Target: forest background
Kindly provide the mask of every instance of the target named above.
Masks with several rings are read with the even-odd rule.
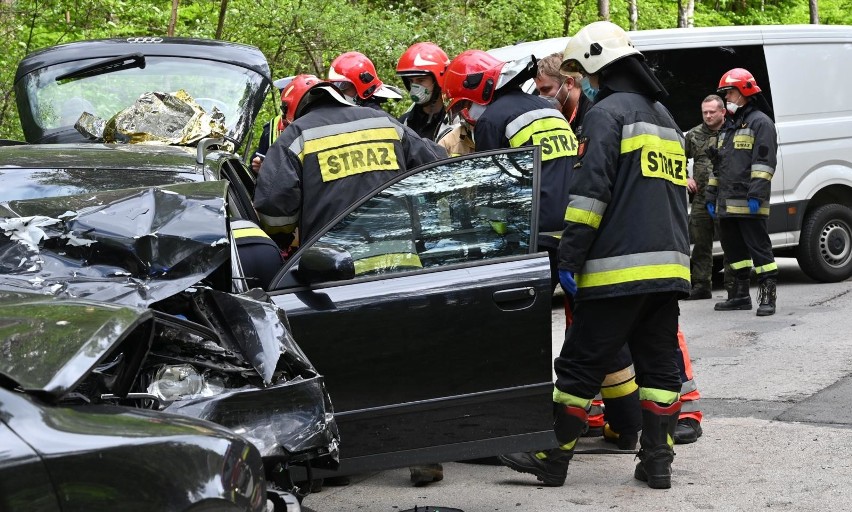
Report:
[[[635,30],[676,27],[821,23],[826,24],[849,24],[852,19],[852,0],[771,0],[373,0],[166,0],[160,1],[108,0],[0,0],[0,38],[6,47],[0,54],[0,138],[22,139],[13,90],[14,75],[19,60],[28,53],[58,44],[87,39],[139,36],[170,36],[219,39],[257,46],[267,56],[274,79],[303,72],[325,76],[332,59],[344,51],[358,50],[372,59],[383,81],[402,87],[401,81],[395,75],[395,65],[402,52],[412,43],[431,40],[441,46],[451,58],[467,48],[489,49],[524,41],[571,35],[588,23],[606,18],[625,28]],[[271,100],[260,115],[258,126],[274,114],[275,104]],[[404,100],[390,109],[398,114],[411,103]]]

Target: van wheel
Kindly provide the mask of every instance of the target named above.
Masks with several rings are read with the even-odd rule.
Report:
[[[852,273],[852,208],[837,204],[827,204],[816,209],[807,216],[803,224],[796,256],[799,264],[804,273],[815,280],[823,282],[838,282],[849,278]]]

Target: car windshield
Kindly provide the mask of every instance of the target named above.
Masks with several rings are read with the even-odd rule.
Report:
[[[103,119],[108,119],[120,111],[134,104],[141,94],[148,92],[173,92],[184,89],[209,113],[215,107],[224,114],[228,135],[239,140],[246,131],[247,118],[252,110],[251,100],[263,86],[261,76],[247,69],[225,63],[172,57],[160,57],[148,56],[145,61],[145,67],[124,69],[94,76],[57,82],[56,78],[103,60],[102,57],[64,63],[39,69],[23,77],[23,88],[31,106],[34,121],[42,131],[72,126],[84,111]]]

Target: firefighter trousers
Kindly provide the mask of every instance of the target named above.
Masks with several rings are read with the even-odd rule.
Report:
[[[720,219],[720,240],[727,262],[735,273],[738,279],[748,279],[752,265],[760,281],[777,275],[777,269],[767,228],[767,219],[759,217],[728,217]]]
[[[591,400],[599,391],[607,373],[612,371],[612,365],[626,343],[632,355],[640,395],[654,396],[656,391],[675,393],[675,398],[681,389],[681,377],[677,361],[679,309],[676,292],[659,292],[600,299],[576,301],[573,323],[568,331],[561,351],[554,363],[557,390],[577,398]]]

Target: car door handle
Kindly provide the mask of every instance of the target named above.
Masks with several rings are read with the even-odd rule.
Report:
[[[495,302],[504,302],[515,301],[533,298],[536,294],[535,288],[531,287],[520,288],[505,290],[495,291],[492,296]]]

